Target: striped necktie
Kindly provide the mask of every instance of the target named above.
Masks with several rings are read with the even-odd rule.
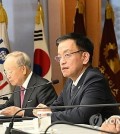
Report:
[[[76,85],[72,84],[71,89],[71,98],[74,94],[74,90],[75,86]]]

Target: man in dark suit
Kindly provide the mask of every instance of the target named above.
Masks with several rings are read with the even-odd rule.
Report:
[[[53,102],[57,97],[57,95],[52,85],[42,86],[36,87],[39,85],[43,85],[49,81],[43,78],[42,78],[31,71],[31,63],[30,59],[26,53],[18,51],[16,51],[7,55],[4,64],[4,72],[7,78],[11,85],[16,86],[14,91],[15,91],[10,98],[5,104],[0,105],[1,113],[2,114],[8,116],[14,115],[16,112],[22,108],[31,107],[35,107],[40,103],[42,103],[48,106],[53,103]],[[22,111],[17,115],[24,116],[33,116],[32,110],[24,110],[26,111]],[[21,90],[20,87],[22,87],[22,90],[27,89],[24,91],[19,91]],[[22,96],[20,95],[22,92]],[[34,88],[31,88],[32,87]]]
[[[65,106],[84,105],[112,103],[116,103],[116,102],[110,90],[108,83],[104,77],[100,72],[98,69],[92,67],[93,45],[91,41],[86,37],[79,34],[74,33],[70,33],[70,34],[62,36],[61,37],[57,39],[58,54],[59,55],[54,58],[59,62],[63,76],[68,78],[66,82],[63,90],[59,97],[53,102],[52,106]],[[61,109],[52,109],[52,113],[51,117],[52,121],[66,121],[78,124],[84,123],[85,124],[94,124],[94,119],[96,118],[98,119],[103,118],[103,121],[104,120],[114,114],[119,114],[119,109],[116,107],[73,107],[75,108],[67,109],[69,108]],[[36,115],[37,109],[32,112]],[[99,123],[97,125],[99,125],[102,123],[101,119]],[[40,104],[39,106],[44,107],[44,105]],[[43,110],[38,110],[41,111],[45,111]]]

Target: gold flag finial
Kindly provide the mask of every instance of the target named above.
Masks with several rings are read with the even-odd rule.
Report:
[[[109,0],[107,1],[106,10],[106,19],[112,19],[112,20],[114,24],[114,12],[112,7],[110,3],[109,4]]]
[[[5,22],[7,26],[8,23],[8,20],[6,12],[2,5],[2,3],[0,3],[0,23],[1,23]]]
[[[84,7],[83,2],[82,2],[79,0],[77,0],[77,3],[76,8],[80,9],[79,10],[79,13],[82,14],[84,13]]]
[[[38,0],[38,4],[35,18],[35,22],[36,24],[40,24],[42,20],[43,24],[44,24],[44,15],[43,11],[42,6]]]

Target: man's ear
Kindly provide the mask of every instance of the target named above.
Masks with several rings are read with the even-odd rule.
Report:
[[[83,55],[83,64],[87,64],[88,63],[90,58],[90,54],[87,52],[83,52],[82,57]]]
[[[27,72],[27,70],[26,66],[23,66],[22,68],[24,76]]]

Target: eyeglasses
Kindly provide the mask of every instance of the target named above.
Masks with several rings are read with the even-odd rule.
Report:
[[[24,66],[22,65],[21,65],[19,66],[13,70],[9,70],[9,71],[4,70],[4,72],[3,72],[5,76],[9,76],[13,74],[14,71],[18,69],[18,67]]]
[[[60,61],[63,57],[66,61],[67,60],[74,54],[81,52],[81,51],[84,52],[86,50],[80,50],[73,52],[64,54],[63,56],[58,56],[60,55],[56,56],[55,55],[55,59],[57,62],[61,62]]]

